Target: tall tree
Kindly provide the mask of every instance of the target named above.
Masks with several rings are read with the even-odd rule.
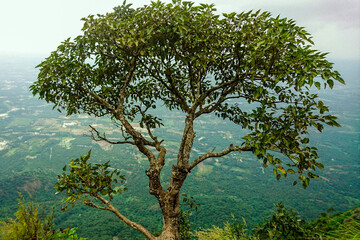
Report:
[[[113,212],[128,225],[140,231],[149,239],[179,239],[179,192],[190,171],[203,161],[215,157],[221,157],[233,152],[250,151],[263,161],[264,167],[271,166],[277,179],[292,174],[297,174],[304,187],[308,186],[310,179],[318,177],[313,171],[324,166],[318,162],[316,148],[309,145],[309,128],[314,127],[321,131],[324,125],[339,126],[335,116],[327,114],[329,108],[310,91],[312,87],[333,87],[335,81],[344,82],[340,75],[325,58],[326,54],[313,49],[310,34],[291,19],[273,17],[267,12],[248,12],[217,15],[214,5],[202,4],[196,6],[191,2],[174,1],[170,5],[158,1],[136,9],[124,3],[111,13],[84,18],[83,34],[73,39],[67,39],[38,66],[40,70],[37,80],[31,87],[33,94],[54,104],[54,108],[66,109],[68,115],[84,113],[98,117],[108,116],[117,122],[123,133],[118,141],[113,141],[92,128],[94,138],[114,144],[135,146],[148,160],[149,167],[146,173],[149,179],[149,192],[158,200],[163,216],[163,228],[160,237],[154,236],[142,226],[127,219],[111,204],[112,194],[122,189],[112,189],[112,179],[104,175],[108,166],[92,166],[87,163],[88,155],[74,161],[69,175],[64,174],[61,178],[60,190],[66,191],[71,197],[89,194],[103,205],[98,205],[88,199],[83,201],[88,205]],[[242,136],[243,142],[240,146],[231,145],[219,151],[213,150],[196,158],[191,155],[195,134],[194,123],[201,115],[213,114],[222,119],[230,120],[242,128],[247,129],[249,133]],[[171,110],[183,111],[185,124],[176,162],[172,167],[170,179],[167,186],[161,186],[160,174],[166,162],[167,152],[162,140],[154,134],[154,129],[162,126],[161,119],[152,113],[160,104]],[[146,135],[132,126],[135,121],[148,130]],[[92,177],[103,179],[96,184],[87,181]],[[243,108],[240,102],[251,104],[252,108]],[[78,180],[84,184],[72,185],[72,180]],[[285,158],[279,159],[274,152],[283,154]]]

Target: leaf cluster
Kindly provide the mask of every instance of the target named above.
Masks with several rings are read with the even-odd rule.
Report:
[[[312,231],[308,227],[305,221],[298,219],[297,215],[298,214],[291,209],[287,210],[282,203],[276,205],[277,209],[275,213],[268,219],[263,221],[265,222],[257,226],[254,231],[257,236],[261,239],[304,239],[308,238],[312,236]]]
[[[99,196],[106,197],[111,201],[114,195],[127,190],[127,188],[122,186],[126,180],[124,176],[120,174],[119,169],[112,169],[109,163],[110,161],[100,164],[99,163],[95,164],[88,162],[91,154],[91,149],[89,153],[76,159],[72,159],[69,165],[66,165],[63,169],[64,173],[58,176],[58,181],[55,185],[55,189],[59,192],[63,192],[68,196],[65,200],[67,203],[64,209],[70,204],[72,204],[76,201],[89,205],[93,204],[94,199],[98,198]],[[65,172],[67,168],[69,168],[68,172]]]
[[[196,212],[198,209],[199,206],[200,208],[200,203],[197,202],[193,197],[194,196],[188,196],[187,194],[183,193],[181,195],[182,199],[182,203],[180,205],[184,206],[188,206],[190,209],[194,208]]]

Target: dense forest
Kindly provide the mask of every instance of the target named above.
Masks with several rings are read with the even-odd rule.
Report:
[[[208,229],[201,228],[195,231],[192,230],[192,223],[190,219],[192,210],[181,211],[180,230],[180,236],[182,240],[198,239],[201,240],[226,239],[252,240],[277,239],[358,239],[360,236],[360,206],[342,213],[330,214],[335,209],[328,209],[326,213],[321,213],[321,217],[309,222],[299,218],[297,213],[292,209],[286,209],[282,203],[278,203],[271,216],[266,217],[258,224],[255,227],[249,228],[245,219],[237,220],[233,214],[231,220],[224,223],[223,226],[213,226]],[[18,206],[19,208],[15,214],[16,218],[10,218],[5,221],[0,221],[0,239],[15,239],[80,240],[87,240],[77,235],[78,228],[55,229],[53,222],[54,217],[53,211],[47,216],[45,209],[40,209],[38,204],[31,203],[26,203],[20,194]],[[135,236],[127,236],[120,233],[118,237],[114,237],[111,239],[133,239]]]

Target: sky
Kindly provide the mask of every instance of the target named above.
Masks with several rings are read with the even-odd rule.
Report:
[[[110,12],[116,6],[122,4],[123,0],[0,0],[0,55],[21,55],[48,56],[61,42],[69,37],[74,37],[81,34],[82,23],[81,18],[93,14]],[[196,3],[214,3],[219,13],[228,12],[239,12],[259,9],[272,12],[274,16],[280,16],[294,19],[298,25],[303,26],[313,37],[315,44],[315,49],[325,52],[329,52],[328,59],[354,60],[360,63],[360,0],[354,0],[192,0]],[[135,8],[151,3],[147,0],[128,0],[127,3],[132,3]],[[162,0],[167,3],[172,0]]]

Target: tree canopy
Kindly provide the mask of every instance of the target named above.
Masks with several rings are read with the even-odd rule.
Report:
[[[328,107],[313,93],[312,88],[333,87],[335,81],[345,83],[340,75],[326,59],[326,54],[313,49],[314,44],[309,33],[302,27],[297,26],[294,20],[272,16],[270,12],[253,11],[218,15],[213,4],[202,4],[196,6],[191,2],[176,0],[168,4],[158,1],[146,6],[135,9],[125,3],[121,6],[114,8],[114,12],[96,16],[91,15],[84,19],[83,34],[73,39],[67,39],[38,66],[40,71],[37,80],[31,87],[32,93],[54,104],[54,108],[64,109],[68,115],[86,113],[97,117],[108,116],[116,122],[123,132],[118,141],[110,140],[92,127],[93,138],[115,144],[133,144],[149,161],[149,168],[146,173],[149,178],[149,192],[158,199],[164,218],[164,227],[159,239],[178,239],[179,191],[189,172],[201,162],[212,157],[220,157],[236,151],[250,151],[263,161],[263,167],[272,166],[276,178],[286,177],[288,173],[297,174],[304,187],[308,186],[310,179],[319,176],[313,171],[324,166],[318,160],[317,149],[309,144],[309,129],[313,128],[322,131],[324,125],[339,126],[335,116],[330,115]],[[222,119],[230,120],[241,128],[247,129],[249,133],[238,138],[244,140],[241,146],[231,145],[217,152],[213,150],[196,158],[192,157],[191,152],[195,135],[194,123],[201,115],[212,114]],[[154,134],[154,129],[163,126],[162,120],[151,111],[161,105],[170,110],[183,111],[185,126],[177,157],[177,162],[173,165],[169,185],[164,189],[160,182],[160,173],[166,161],[166,149],[162,143],[167,141]],[[148,130],[146,135],[133,127],[135,121]],[[148,238],[153,239],[152,234],[143,232]],[[280,153],[287,158],[280,158],[275,153]],[[243,107],[247,103],[252,107]]]

